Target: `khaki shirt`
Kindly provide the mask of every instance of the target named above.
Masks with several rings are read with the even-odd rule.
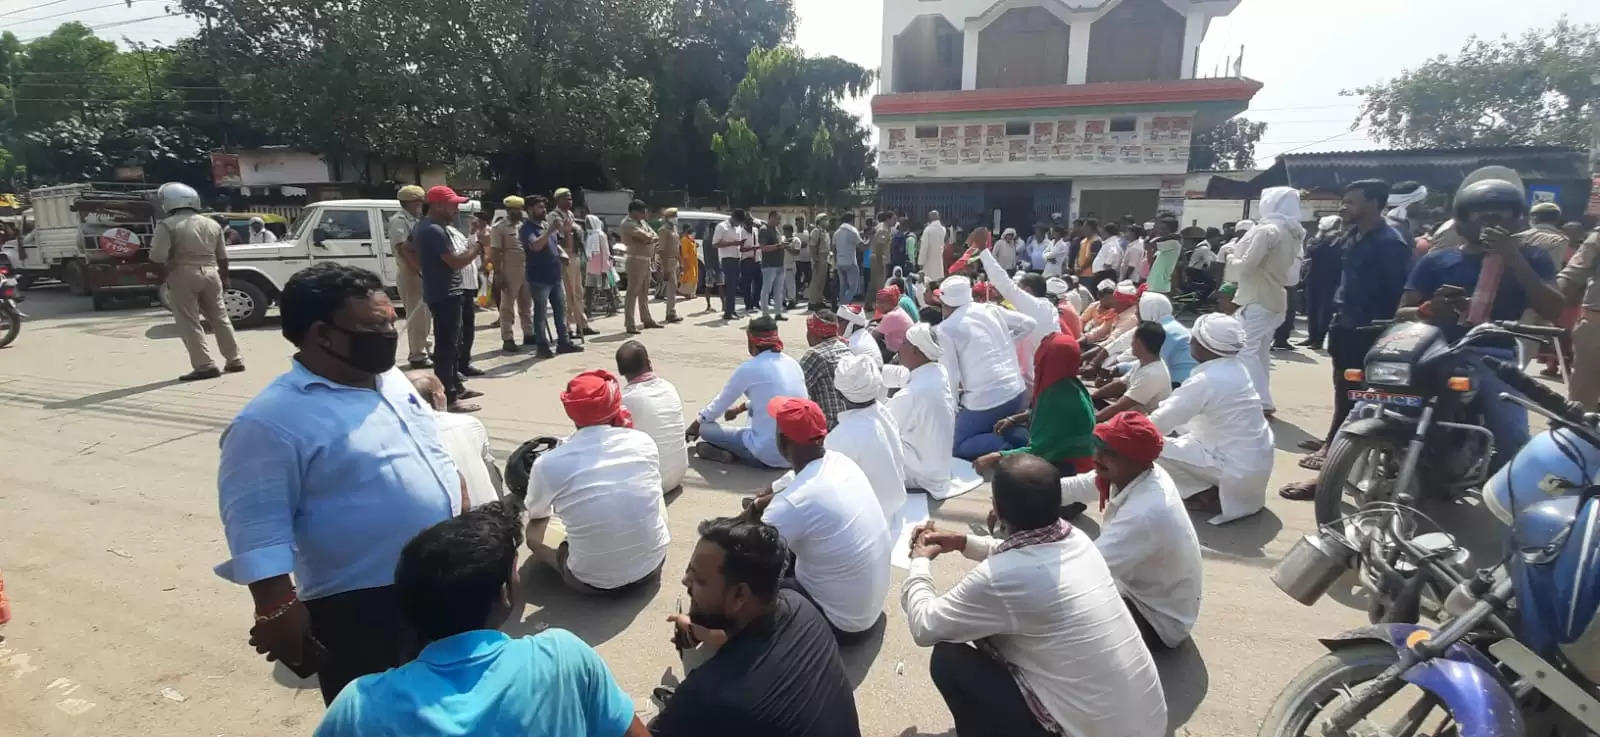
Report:
[[[499,268],[508,263],[522,263],[523,251],[520,241],[520,227],[527,219],[512,220],[509,218],[502,218],[494,223],[490,231],[490,259]]]
[[[400,271],[415,274],[416,270],[409,266],[406,260],[398,256],[402,252],[410,252],[414,254],[409,245],[412,231],[420,219],[403,209],[390,218],[387,224],[387,235],[391,248],[391,252],[395,255],[396,266]]]
[[[665,222],[657,231],[658,240],[657,255],[662,262],[676,262],[679,258],[680,241],[677,229],[674,225]]]
[[[1541,224],[1517,234],[1518,239],[1525,245],[1538,248],[1546,253],[1550,258],[1553,264],[1558,265],[1563,263],[1569,243],[1568,237],[1556,227]]]
[[[560,247],[558,251],[559,256],[564,262],[570,259],[573,251],[582,247],[582,243],[573,213],[569,211],[564,211],[558,207],[552,207],[547,214],[545,222],[546,229],[544,234],[548,237],[551,232],[559,233],[564,224],[572,224],[572,239],[569,245],[562,236],[557,235],[557,243]]]
[[[1577,252],[1558,273],[1556,279],[1557,288],[1568,302],[1581,297],[1581,304],[1584,309],[1600,311],[1600,233],[1594,233],[1587,238]]]
[[[629,258],[650,258],[659,242],[657,234],[644,222],[630,217],[624,220],[621,224],[619,232],[625,246]]]
[[[185,211],[170,216],[158,222],[155,228],[150,253],[151,261],[172,266],[218,266],[220,262],[227,260],[226,244],[221,226],[208,217],[192,211]]]
[[[892,242],[894,232],[891,226],[881,223],[874,228],[869,244],[872,261],[886,263],[889,259],[889,252]]]

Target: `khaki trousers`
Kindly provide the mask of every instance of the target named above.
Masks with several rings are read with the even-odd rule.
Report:
[[[641,323],[636,323],[635,317],[645,325],[655,324],[648,311],[650,266],[651,260],[649,256],[628,256],[626,266],[627,287],[624,304],[625,327],[631,331]]]
[[[583,331],[589,327],[585,311],[584,288],[584,273],[580,261],[574,256],[563,263],[562,287],[565,295],[565,306],[566,318],[576,329],[573,334],[581,336]]]
[[[1574,358],[1569,388],[1569,399],[1579,403],[1592,412],[1600,408],[1600,310],[1585,310],[1572,331],[1572,341]]]
[[[532,292],[526,281],[523,258],[502,256],[504,264],[497,262],[496,277],[499,281],[499,321],[502,341],[512,341],[514,337],[514,317],[520,318],[523,336],[529,337],[534,334],[531,311],[532,303]]]
[[[209,352],[201,322],[202,316],[211,325],[224,360],[228,363],[239,362],[240,356],[232,324],[227,315],[222,296],[223,288],[217,266],[173,265],[165,278],[171,305],[178,330],[194,370],[205,370],[217,368]]]
[[[678,298],[679,261],[675,260],[663,260],[661,272],[664,283],[667,288],[664,290],[665,310],[666,317],[670,319],[676,316],[676,302]]]
[[[432,345],[429,339],[432,320],[427,304],[423,300],[423,289],[420,274],[406,266],[403,261],[398,261],[397,285],[405,311],[409,362],[418,362],[427,359],[432,351]]]

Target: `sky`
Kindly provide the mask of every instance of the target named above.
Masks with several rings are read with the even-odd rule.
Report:
[[[1341,0],[1337,4],[1304,0],[1242,0],[1230,15],[1212,21],[1201,50],[1200,73],[1207,75],[1244,50],[1243,74],[1264,84],[1243,116],[1270,124],[1257,149],[1257,166],[1267,166],[1279,153],[1364,149],[1378,146],[1361,131],[1349,130],[1358,109],[1357,98],[1340,96],[1340,91],[1385,80],[1434,56],[1455,53],[1470,36],[1519,35],[1527,29],[1548,26],[1564,15],[1576,23],[1600,23],[1600,3],[1595,0],[1526,0],[1512,4],[1501,0]],[[104,8],[118,0],[0,0],[0,30],[11,30],[24,39],[45,33],[62,21],[83,20],[103,36],[137,43],[171,42],[194,30],[193,23],[181,17],[156,18],[172,0],[133,0],[132,5]],[[836,55],[874,70],[880,64],[881,0],[794,0],[798,18],[794,42],[810,55]],[[868,97],[848,101],[847,108],[865,118],[870,114]],[[18,21],[56,16],[32,23]]]

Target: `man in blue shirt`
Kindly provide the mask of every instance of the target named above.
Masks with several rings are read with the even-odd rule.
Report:
[[[403,618],[426,643],[416,659],[397,668],[357,679],[332,703],[315,733],[316,737],[427,737],[451,735],[517,735],[521,737],[649,737],[644,725],[634,715],[632,700],[618,685],[606,665],[591,648],[569,632],[557,628],[514,639],[497,629],[516,611],[512,605],[519,582],[516,553],[522,537],[516,515],[497,500],[426,529],[405,544],[395,572],[395,586]]]
[[[570,339],[565,311],[565,293],[563,287],[563,267],[559,253],[552,240],[558,236],[554,233],[546,233],[545,219],[547,206],[545,198],[535,195],[529,201],[530,217],[524,221],[519,231],[519,238],[525,252],[525,279],[529,285],[533,303],[536,355],[541,358],[550,358],[557,354],[580,352],[584,349],[573,344]],[[553,315],[557,342],[556,351],[551,351],[548,333],[547,311]]]
[[[469,239],[454,226],[461,204],[469,201],[446,186],[436,186],[427,191],[428,214],[414,228],[411,241],[419,262],[423,286],[424,300],[429,306],[434,323],[435,343],[433,360],[435,372],[446,390],[449,412],[475,412],[479,406],[461,401],[482,395],[466,388],[462,377],[480,375],[482,371],[469,365],[475,327],[475,297],[463,285],[462,269],[473,268],[483,245],[476,239]]]
[[[740,462],[757,467],[786,468],[788,463],[778,451],[775,419],[767,412],[768,402],[775,397],[807,397],[807,391],[803,369],[797,361],[783,353],[783,345],[775,321],[767,317],[753,319],[747,328],[747,347],[751,357],[735,369],[724,388],[699,414],[686,431],[686,437],[702,439],[694,450],[699,457],[726,463]],[[745,427],[725,427],[719,420],[730,422],[746,412],[750,413],[750,424]],[[736,403],[741,396],[747,398],[748,402]]]
[[[218,481],[219,509],[231,558],[214,568],[220,577],[250,587],[256,622],[249,639],[258,651],[302,673],[318,672],[324,701],[330,701],[350,679],[396,666],[408,657],[411,640],[398,611],[393,579],[401,545],[414,534],[450,516],[453,499],[464,499],[465,484],[441,442],[433,411],[394,364],[399,340],[394,310],[377,274],[358,268],[323,261],[290,277],[281,296],[282,333],[297,349],[290,368],[244,407],[222,436]]]

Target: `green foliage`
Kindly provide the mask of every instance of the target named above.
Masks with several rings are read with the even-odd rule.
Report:
[[[871,88],[873,73],[836,57],[808,57],[791,45],[751,51],[746,64],[748,72],[735,91],[724,122],[728,137],[713,140],[713,151],[718,157],[723,187],[738,203],[794,201],[803,197],[825,202],[840,189],[864,178],[868,159],[867,132],[858,119],[839,106],[844,97],[863,94]]]
[[[1397,147],[1456,147],[1474,145],[1588,145],[1594,111],[1600,96],[1600,25],[1575,25],[1562,18],[1553,28],[1528,32],[1518,38],[1469,39],[1454,58],[1441,55],[1389,81],[1345,92],[1363,97],[1362,109],[1351,130],[1366,125],[1372,138]]]
[[[1267,123],[1250,121],[1244,118],[1231,118],[1215,128],[1193,136],[1189,163],[1190,169],[1196,171],[1219,170],[1240,170],[1254,168],[1255,148],[1267,129]]]

